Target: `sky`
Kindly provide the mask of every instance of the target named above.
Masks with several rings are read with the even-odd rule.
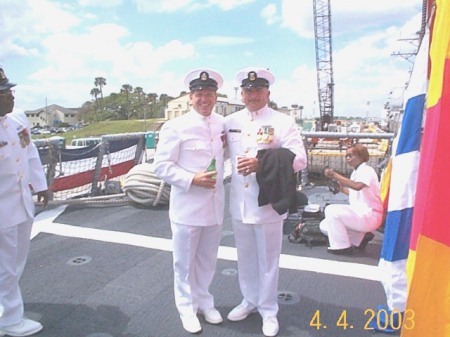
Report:
[[[211,68],[223,75],[224,85],[218,92],[240,100],[240,91],[234,77],[240,69],[255,66],[269,68],[276,78],[270,89],[271,99],[279,106],[303,105],[303,117],[319,117],[314,29],[313,0],[41,0],[0,0],[0,63],[10,80],[18,84],[15,89],[15,109],[19,111],[32,110],[55,104],[68,108],[76,108],[93,99],[90,93],[96,77],[105,77],[104,95],[120,91],[123,84],[140,87],[147,93],[167,94],[174,97],[187,90],[184,84],[184,76],[195,68]],[[375,2],[356,0],[330,0],[334,91],[334,116],[379,117],[386,101],[408,82],[413,60],[394,54],[416,52],[418,33],[420,29],[422,0],[379,0]]]

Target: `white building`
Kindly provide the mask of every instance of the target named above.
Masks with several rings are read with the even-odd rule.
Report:
[[[165,111],[165,119],[169,120],[182,115],[186,113],[190,110],[191,106],[189,96],[189,92],[188,94],[183,95],[168,102]],[[224,97],[218,97],[217,100],[214,111],[215,112],[224,116],[228,115],[244,108],[244,104],[240,100],[232,99]]]
[[[55,104],[34,110],[24,111],[29,120],[32,127],[40,126],[41,127],[58,127],[61,123],[65,123],[72,126],[78,124],[80,121],[80,113],[79,109],[65,108]]]

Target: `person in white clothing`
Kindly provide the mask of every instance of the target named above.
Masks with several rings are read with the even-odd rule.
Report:
[[[30,336],[42,330],[42,324],[24,317],[24,306],[19,284],[20,279],[28,257],[31,232],[35,210],[32,192],[36,192],[39,200],[46,206],[48,201],[47,184],[44,172],[37,149],[31,140],[29,124],[25,114],[13,112],[14,104],[14,96],[11,88],[16,85],[8,80],[2,67],[0,65],[0,182],[0,253],[0,313],[0,336],[6,334],[10,336]]]
[[[213,112],[217,97],[217,90],[223,83],[221,75],[211,69],[195,69],[186,76],[185,82],[189,87],[192,107],[189,112],[166,122],[161,129],[154,160],[154,169],[157,176],[171,185],[169,212],[172,234],[173,252],[174,288],[175,301],[184,329],[191,333],[201,332],[201,325],[196,313],[202,314],[208,323],[215,324],[223,322],[219,312],[214,306],[214,299],[209,290],[216,268],[218,247],[220,242],[224,212],[223,160],[224,152],[224,131],[223,116]]]
[[[338,182],[340,191],[349,196],[349,204],[332,204],[325,207],[325,218],[321,221],[320,226],[323,233],[328,235],[329,243],[328,252],[337,255],[351,255],[353,252],[353,246],[360,249],[364,249],[369,241],[374,238],[373,231],[380,227],[383,217],[383,209],[380,195],[378,175],[372,167],[367,164],[370,155],[366,147],[361,144],[356,144],[349,147],[346,152],[346,159],[348,164],[354,169],[349,178],[335,172],[329,168],[324,169],[324,174],[329,178],[334,179]]]
[[[269,87],[274,81],[274,76],[269,70],[258,67],[251,67],[240,70],[235,77],[241,87],[241,95],[246,108],[230,115],[225,118],[225,125],[229,155],[233,167],[231,180],[230,199],[230,210],[238,257],[238,272],[240,288],[243,298],[242,302],[227,315],[230,321],[241,321],[253,312],[258,311],[263,320],[262,332],[266,336],[275,336],[279,330],[278,315],[278,301],[279,257],[281,252],[283,232],[283,220],[287,217],[287,212],[278,213],[271,203],[260,206],[258,201],[260,189],[257,178],[260,167],[261,150],[286,149],[292,152],[292,174],[306,167],[307,159],[302,139],[294,120],[289,116],[268,107],[270,92]]]

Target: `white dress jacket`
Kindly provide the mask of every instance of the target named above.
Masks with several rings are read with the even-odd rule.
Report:
[[[169,215],[171,221],[180,224],[198,226],[206,226],[222,224],[224,213],[224,194],[223,179],[224,131],[223,116],[213,113],[206,118],[192,109],[188,113],[166,122],[160,131],[159,140],[155,154],[154,169],[158,177],[171,185]],[[213,158],[216,158],[217,181],[215,189],[208,189],[191,184],[196,173],[206,171]]]
[[[285,218],[287,214],[279,215],[270,204],[260,207],[258,205],[259,186],[256,179],[256,172],[244,177],[236,172],[237,156],[256,157],[258,150],[274,148],[285,148],[290,150],[296,155],[293,162],[293,171],[297,172],[307,166],[307,158],[302,139],[293,118],[266,106],[257,112],[249,112],[247,108],[225,117],[225,128],[227,136],[228,150],[233,169],[232,173],[230,207],[232,217],[246,223],[254,224],[276,222]]]
[[[28,120],[25,114],[21,113],[10,113],[3,117],[0,117],[0,220],[0,228],[3,229],[14,226],[24,221],[29,217],[34,217],[35,210],[32,195],[32,189],[36,192],[42,191],[47,189],[47,184],[44,172],[37,149],[31,139]]]

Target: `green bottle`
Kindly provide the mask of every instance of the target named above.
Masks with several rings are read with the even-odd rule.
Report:
[[[207,169],[207,172],[216,171],[216,160],[213,156],[213,159],[212,159],[210,164]],[[215,175],[211,177],[214,179],[216,179],[216,175]]]

